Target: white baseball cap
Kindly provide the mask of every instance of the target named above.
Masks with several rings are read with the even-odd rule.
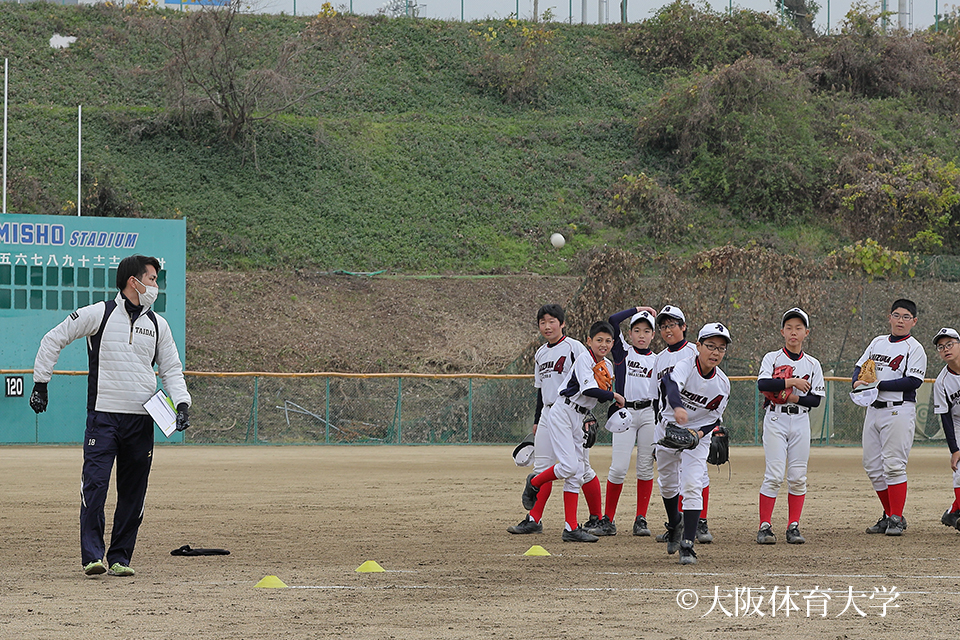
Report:
[[[943,337],[949,337],[960,341],[960,335],[955,329],[945,327],[940,329],[933,339],[933,344],[936,345],[939,339]]]
[[[610,433],[621,433],[626,431],[632,423],[632,419],[629,413],[626,409],[622,408],[610,416],[604,426]]]
[[[682,324],[687,324],[683,312],[678,307],[667,305],[659,313],[656,319],[658,323],[662,323],[665,316],[677,320]]]
[[[797,318],[801,319],[805,327],[809,328],[809,317],[803,310],[798,307],[795,307],[788,310],[783,314],[781,322],[781,329],[785,326],[786,321],[792,318]]]
[[[630,327],[632,328],[637,322],[642,321],[646,321],[650,326],[654,330],[656,330],[656,321],[650,313],[646,311],[640,311],[632,316],[630,320]]]
[[[512,456],[516,465],[520,467],[530,466],[533,462],[534,452],[534,434],[530,433],[523,440],[514,450]]]
[[[712,337],[722,337],[726,340],[728,344],[732,342],[728,329],[721,323],[708,323],[702,327],[698,335],[698,342],[702,342],[706,339]]]

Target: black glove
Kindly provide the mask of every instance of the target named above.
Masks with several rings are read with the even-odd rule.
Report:
[[[679,450],[689,450],[694,449],[699,445],[700,439],[696,431],[679,426],[674,423],[667,423],[664,436],[656,443],[664,447]]]
[[[598,426],[596,418],[591,413],[587,413],[584,418],[582,427],[584,436],[583,443],[583,447],[587,449],[592,447],[596,442],[598,431]]]
[[[713,432],[707,460],[708,464],[721,465],[729,461],[729,442],[728,433],[724,426],[719,426]]]
[[[185,403],[181,403],[177,406],[176,425],[176,430],[180,432],[184,431],[190,426],[188,414],[188,405]]]
[[[29,402],[30,407],[38,414],[43,412],[47,409],[48,400],[47,383],[42,383],[36,382],[30,397]]]

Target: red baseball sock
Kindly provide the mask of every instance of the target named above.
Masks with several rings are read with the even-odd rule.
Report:
[[[653,480],[637,480],[637,516],[641,516],[645,517],[648,509],[652,493]]]
[[[565,521],[570,530],[575,530],[579,525],[577,518],[577,513],[579,494],[577,493],[564,491],[563,493],[564,511]]]
[[[700,519],[706,519],[707,515],[709,492],[709,486],[702,488],[702,507],[700,515]]]
[[[678,511],[682,513],[683,509],[682,510],[682,505],[683,501],[682,494],[678,494]]]
[[[951,512],[960,511],[960,486],[954,489],[955,496],[955,500],[951,507]]]
[[[890,511],[887,515],[894,515],[902,517],[907,493],[907,482],[887,486],[887,490],[889,498]]]
[[[535,505],[529,514],[534,521],[540,522],[542,518],[546,503],[552,491],[553,484],[549,482],[541,486],[537,495],[537,500]]]
[[[555,472],[555,466],[552,466],[536,476],[531,480],[531,484],[535,487],[540,488],[545,483],[551,482],[557,479],[558,477]]]
[[[616,484],[608,480],[606,486],[607,490],[604,513],[612,522],[615,516],[620,496],[623,489],[623,484]]]
[[[599,518],[602,514],[602,507],[601,484],[598,476],[595,476],[593,479],[581,487],[589,512],[591,516],[595,515]]]
[[[799,522],[801,515],[805,498],[805,494],[798,495],[790,494],[788,492],[788,503],[789,519],[788,524],[796,522]]]
[[[888,488],[880,491],[876,492],[881,503],[885,514],[891,516],[890,509],[891,508],[889,494],[888,496],[889,486]]]
[[[777,497],[770,497],[760,493],[759,496],[759,509],[760,523],[771,523],[772,515]]]

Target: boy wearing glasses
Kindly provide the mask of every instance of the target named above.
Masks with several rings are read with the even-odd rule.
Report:
[[[679,564],[695,564],[698,558],[693,548],[697,535],[702,506],[702,480],[706,470],[712,432],[720,423],[730,395],[730,382],[719,366],[731,341],[729,330],[720,323],[711,323],[704,326],[698,334],[697,357],[682,360],[660,380],[664,391],[665,406],[656,433],[658,440],[664,436],[666,424],[671,422],[696,432],[700,443],[692,450],[679,450],[657,445],[657,458],[660,491],[669,521],[666,525],[668,530],[667,551],[669,555],[680,551]],[[681,494],[683,498],[683,512],[678,511]]]
[[[941,521],[944,525],[956,528],[960,513],[960,472],[957,467],[960,462],[960,449],[957,444],[956,426],[960,419],[960,407],[957,402],[960,397],[960,335],[953,328],[943,328],[935,335],[934,342],[937,351],[945,365],[935,381],[933,389],[934,413],[940,415],[942,426],[951,455],[950,464],[953,471],[953,481],[955,500],[942,516]]]
[[[776,544],[776,537],[771,528],[772,515],[779,490],[785,476],[788,484],[788,525],[785,536],[788,544],[803,544],[805,540],[799,530],[799,522],[806,494],[806,475],[810,450],[810,435],[809,410],[818,406],[826,392],[821,363],[803,351],[803,343],[810,332],[808,315],[801,309],[795,307],[783,313],[780,330],[786,344],[783,348],[767,353],[762,360],[757,383],[759,390],[766,395],[763,425],[763,443],[766,467],[759,495],[760,526],[757,535],[757,544]]]
[[[869,383],[858,379],[861,368],[869,360],[873,360],[876,368],[878,397],[866,410],[862,436],[864,468],[883,507],[883,513],[877,523],[865,530],[869,534],[902,535],[907,526],[903,513],[907,491],[906,467],[913,441],[916,411],[916,392],[923,382],[927,363],[926,356],[921,344],[909,334],[917,322],[917,309],[915,303],[906,299],[898,299],[892,304],[889,318],[890,334],[878,336],[872,341],[856,364],[852,377],[853,389]]]

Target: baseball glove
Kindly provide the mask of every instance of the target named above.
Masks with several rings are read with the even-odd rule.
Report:
[[[786,388],[776,392],[765,391],[761,393],[773,404],[783,404],[787,403],[791,390]],[[785,380],[793,377],[794,367],[789,364],[776,367],[773,372],[772,378]]]
[[[598,430],[598,424],[596,418],[590,413],[585,415],[582,426],[584,435],[583,442],[584,448],[591,448],[596,442]]]
[[[729,460],[729,443],[728,432],[723,426],[719,426],[713,431],[707,461],[708,464],[719,465],[726,464]]]
[[[593,369],[594,378],[599,388],[606,391],[610,391],[613,386],[613,377],[608,369],[606,361],[602,359],[594,365]]]
[[[656,443],[666,448],[681,450],[687,450],[696,448],[701,440],[696,431],[678,426],[674,423],[667,423],[664,436]]]
[[[877,381],[876,368],[875,360],[869,359],[864,362],[859,374],[858,380],[871,384]]]

